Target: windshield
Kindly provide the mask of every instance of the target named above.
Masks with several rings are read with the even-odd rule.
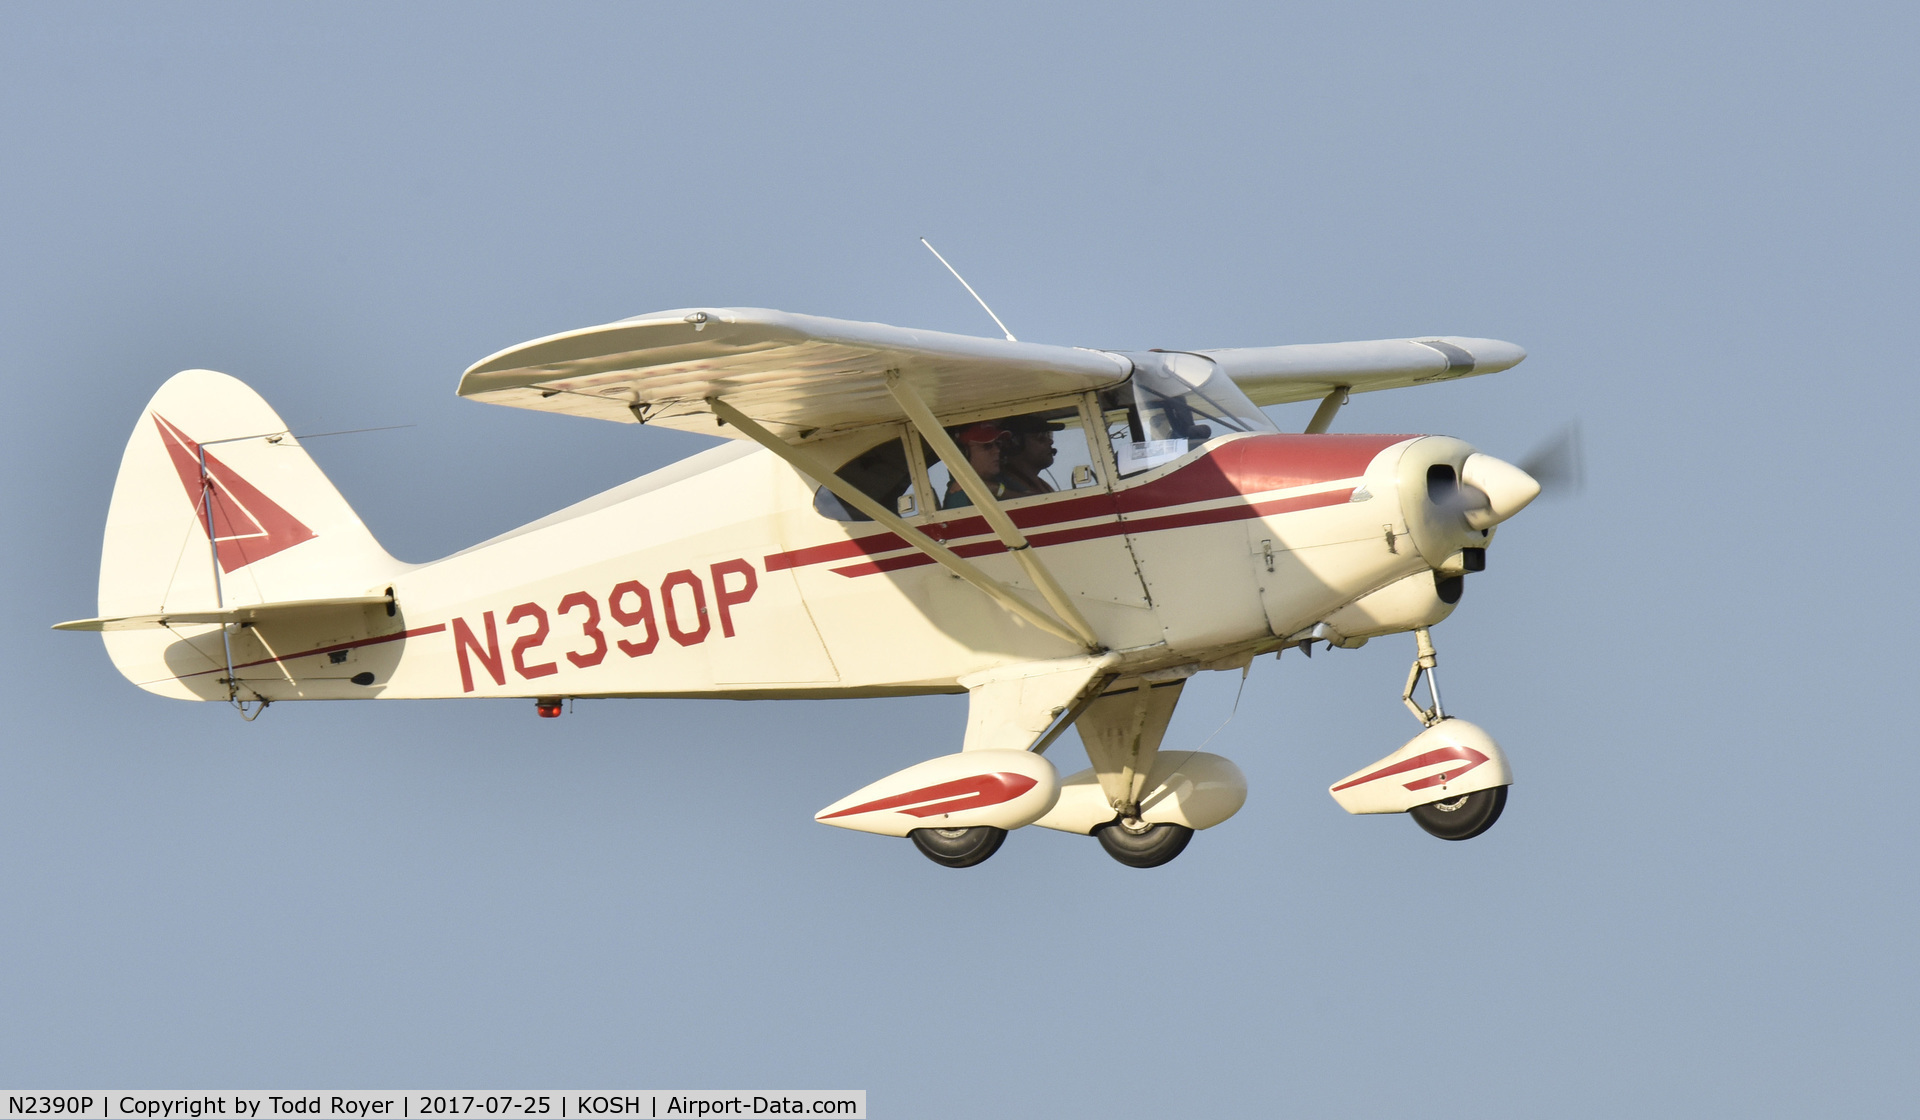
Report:
[[[1184,454],[1213,438],[1239,432],[1275,433],[1279,430],[1211,360],[1193,353],[1149,352],[1128,354],[1136,369],[1128,382],[1100,394],[1119,470],[1123,476],[1143,471]]]

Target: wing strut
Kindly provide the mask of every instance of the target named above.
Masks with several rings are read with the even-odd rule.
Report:
[[[1075,645],[1092,646],[1072,630],[1019,597],[1015,593],[904,520],[815,460],[811,453],[785,442],[720,398],[711,396],[706,402],[714,414],[746,436],[768,449],[808,476],[817,480],[844,502],[862,512],[993,599],[1003,607],[1042,630]]]
[[[931,444],[1004,545],[1015,556],[1055,613],[1073,630],[1082,644],[1095,651],[1105,648],[1075,605],[1032,549],[1027,540],[916,391],[894,370],[886,374],[887,387],[924,438]]]
[[[1341,406],[1347,403],[1350,393],[1350,386],[1338,386],[1321,401],[1303,434],[1323,434],[1328,431],[1335,416]]]

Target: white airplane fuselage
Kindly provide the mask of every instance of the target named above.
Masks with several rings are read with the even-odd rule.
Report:
[[[814,509],[815,483],[772,454],[739,442],[712,450],[495,540],[425,565],[396,566],[389,579],[393,611],[370,606],[295,629],[233,628],[228,635],[235,674],[262,699],[697,696],[730,698],[868,696],[964,691],[962,679],[1006,664],[1073,657],[1084,652],[1024,622],[875,523],[832,521]],[[1472,449],[1446,437],[1238,434],[1213,440],[1172,462],[1129,479],[1007,503],[1008,510],[1102,640],[1132,670],[1232,666],[1328,622],[1332,641],[1429,625],[1451,610],[1433,591],[1440,559],[1486,539],[1432,528],[1423,481],[1431,464],[1459,466]],[[182,665],[178,642],[194,645],[207,669],[142,675],[154,690],[215,700],[227,696],[220,627],[109,635],[109,644]],[[915,524],[1036,604],[1033,588],[977,512],[964,508],[913,519]]]

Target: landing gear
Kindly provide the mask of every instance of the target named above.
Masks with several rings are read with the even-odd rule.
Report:
[[[1500,817],[1507,799],[1508,786],[1499,786],[1413,807],[1408,812],[1416,823],[1429,834],[1445,840],[1456,841],[1471,839],[1488,830]]]
[[[923,828],[910,831],[908,835],[918,849],[931,860],[944,866],[956,868],[970,867],[983,862],[997,852],[1007,836],[1007,829],[988,826],[965,828]]]
[[[1170,823],[1150,824],[1134,819],[1115,821],[1097,828],[1094,834],[1108,854],[1124,865],[1137,868],[1154,868],[1168,863],[1182,852],[1193,837],[1194,829],[1182,825]]]
[[[1091,830],[1108,854],[1127,867],[1146,868],[1158,867],[1176,858],[1191,840],[1194,830],[1186,825],[1169,822],[1151,824],[1141,820],[1142,801],[1154,787],[1151,781],[1161,744],[1186,678],[1154,683],[1142,678],[1138,683],[1106,693],[1091,704],[1075,723],[1087,751],[1099,789],[1101,817],[1111,812],[1114,817]]]
[[[1507,786],[1501,785],[1415,806],[1407,811],[1419,826],[1431,835],[1445,840],[1460,841],[1477,837],[1492,827],[1502,814],[1507,798]],[[1406,707],[1430,730],[1450,718],[1443,710],[1435,672],[1437,657],[1427,628],[1415,629],[1417,657],[1410,671],[1402,698]],[[1414,698],[1416,687],[1424,676],[1431,704],[1423,708]]]

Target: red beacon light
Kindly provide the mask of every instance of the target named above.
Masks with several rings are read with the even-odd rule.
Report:
[[[536,713],[541,718],[558,718],[562,713],[562,701],[557,698],[541,698],[536,700]]]

